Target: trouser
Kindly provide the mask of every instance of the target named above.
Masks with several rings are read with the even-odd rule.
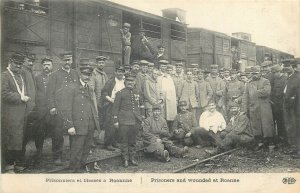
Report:
[[[43,148],[44,140],[49,133],[50,129],[56,125],[52,122],[51,124],[49,118],[50,115],[46,115],[40,120],[36,122],[36,126],[34,128],[34,132],[33,136],[35,143],[36,148],[39,154],[40,153],[41,153]]]
[[[294,108],[293,107],[289,108],[285,106],[284,107],[284,120],[287,136],[288,141],[289,145],[297,145],[297,139],[297,114]],[[298,127],[298,131],[299,129]],[[299,127],[299,124],[298,126]]]
[[[87,160],[88,155],[90,150],[93,138],[94,129],[91,128],[90,127],[87,135],[78,135],[70,136],[70,161],[69,168],[73,170],[75,172],[84,166]]]
[[[241,146],[246,145],[250,145],[250,143],[254,141],[254,138],[252,136],[246,135],[238,135],[234,133],[228,133],[221,142],[221,143],[218,144],[218,148],[219,147],[224,150],[228,150],[234,146],[237,145]]]
[[[280,104],[274,104],[273,106],[272,104],[272,108],[274,124],[275,125],[277,126],[277,133],[278,139],[277,141],[281,139],[283,142],[287,141],[287,134],[285,128],[283,108],[284,107]]]
[[[112,113],[112,105],[110,105],[106,108],[105,112],[104,123],[105,133],[104,140],[105,146],[108,146],[114,144],[118,141],[119,135],[118,135],[119,133],[117,128],[113,126]]]
[[[220,132],[215,133],[212,131],[211,130],[207,131],[207,130],[203,128],[199,128],[191,131],[192,135],[191,136],[193,140],[194,144],[198,145],[207,146],[217,146],[220,142],[221,141]]]
[[[120,141],[120,145],[121,153],[123,160],[131,160],[135,159],[136,149],[136,137],[138,133],[139,127],[139,125],[137,124],[135,125],[120,125],[119,127]]]
[[[124,53],[123,57],[124,55],[124,62],[123,60],[124,64],[125,65],[130,65],[130,61],[131,47],[129,46],[124,46],[124,50],[123,55]]]
[[[54,124],[54,125],[51,131],[52,144],[52,148],[53,158],[55,159],[62,158],[64,141],[64,137],[63,136],[65,132],[64,127],[63,120],[57,115],[53,115],[55,116],[51,116],[51,120]]]
[[[23,151],[21,150],[6,150],[4,154],[5,154],[5,160],[7,165],[13,165],[18,163],[23,162]]]
[[[174,145],[172,141],[168,140],[164,140],[163,143],[163,144],[165,148],[169,153],[171,155],[177,157],[182,157],[184,152],[183,153],[183,149],[178,147]]]
[[[191,146],[193,143],[193,141],[191,137],[186,137],[184,136],[188,133],[182,129],[178,129],[177,133],[176,131],[175,133],[174,131],[173,138],[178,140],[183,143],[183,144],[187,146]]]

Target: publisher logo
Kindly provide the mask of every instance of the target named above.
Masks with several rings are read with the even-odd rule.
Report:
[[[296,179],[292,177],[286,177],[282,179],[282,182],[285,184],[294,184],[296,181]]]

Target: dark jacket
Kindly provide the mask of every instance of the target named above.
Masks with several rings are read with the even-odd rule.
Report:
[[[286,85],[287,77],[283,75],[282,76],[278,78],[274,78],[273,82],[273,86],[271,88],[271,96],[270,94],[271,103],[277,106],[279,105],[282,109],[284,94],[284,90]]]
[[[36,89],[36,108],[38,119],[40,119],[44,117],[48,112],[49,111],[48,106],[48,102],[46,93],[48,85],[49,79],[49,75],[48,75],[44,73],[41,73],[36,76],[35,75]]]
[[[33,111],[35,107],[36,103],[36,86],[33,74],[32,72],[25,68],[23,68],[22,75],[24,79],[24,80],[27,90],[26,96],[28,96],[30,97],[30,101],[27,102],[27,106],[26,111],[27,111],[27,115]]]
[[[284,101],[285,105],[287,108],[291,108],[300,109],[299,104],[299,100],[300,100],[298,95],[299,89],[299,85],[300,77],[298,73],[294,73],[289,77],[287,79],[286,87],[286,91],[284,95]]]
[[[116,97],[113,106],[112,113],[114,121],[114,123],[119,122],[120,125],[135,125],[143,121],[143,119],[141,115],[141,107],[144,105],[141,102],[140,96],[137,90],[135,89],[124,88],[116,94]]]

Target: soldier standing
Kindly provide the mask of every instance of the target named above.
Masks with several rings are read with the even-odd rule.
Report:
[[[139,92],[135,88],[135,77],[129,74],[125,78],[125,88],[119,91],[116,96],[113,106],[112,112],[113,122],[113,126],[119,130],[120,143],[120,147],[123,160],[124,167],[128,167],[129,161],[132,165],[137,166],[138,164],[135,158],[136,148],[135,150],[136,142],[136,138],[141,124],[143,120],[141,113],[141,108],[143,108],[143,104],[141,104],[141,100]]]
[[[123,57],[124,65],[130,65],[131,46],[131,32],[130,34],[129,30],[131,26],[129,23],[124,23],[123,25],[123,29],[120,29],[120,31],[122,36],[123,48]]]
[[[55,165],[62,165],[62,159],[64,140],[63,136],[65,132],[65,123],[69,121],[66,118],[70,112],[66,109],[66,107],[69,101],[70,97],[69,87],[73,84],[79,82],[79,73],[75,70],[71,69],[72,61],[72,56],[69,52],[61,55],[64,62],[61,68],[54,72],[50,75],[49,80],[48,86],[47,95],[49,102],[49,106],[51,118],[51,121],[55,123],[55,125],[52,129],[52,149],[54,161]]]

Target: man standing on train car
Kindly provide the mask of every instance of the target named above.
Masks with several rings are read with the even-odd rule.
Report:
[[[63,63],[61,68],[54,72],[50,75],[49,80],[47,94],[48,99],[51,118],[51,121],[55,123],[55,125],[52,129],[51,134],[52,132],[52,149],[54,161],[55,165],[62,165],[62,160],[64,140],[65,127],[67,122],[68,122],[67,117],[70,112],[66,111],[66,106],[70,100],[70,98],[68,90],[70,86],[79,81],[79,75],[77,71],[72,69],[71,68],[73,60],[72,59],[72,54],[68,53],[65,53],[61,55],[64,63]]]
[[[104,117],[104,121],[103,126],[105,130],[105,134],[104,143],[106,149],[110,151],[114,151],[117,146],[117,130],[113,125],[112,113],[113,105],[116,95],[117,92],[121,90],[125,87],[124,82],[124,75],[125,71],[123,66],[116,66],[115,76],[108,80],[102,90],[101,99],[101,110],[103,111]]]
[[[130,34],[129,30],[131,26],[129,23],[124,23],[123,26],[122,30],[121,28],[120,30],[122,37],[123,53],[123,57],[124,65],[128,65],[129,67],[130,63],[131,47],[131,32]]]
[[[246,86],[242,101],[243,112],[247,113],[250,120],[251,125],[255,139],[257,145],[255,149],[260,150],[265,145],[269,146],[269,150],[272,151],[273,145],[274,127],[272,111],[270,101],[271,88],[269,80],[262,77],[261,78],[260,67],[255,65],[252,69],[252,79]]]
[[[129,74],[125,78],[125,87],[116,93],[116,97],[114,101],[112,112],[113,122],[113,126],[118,129],[120,136],[120,147],[123,160],[124,167],[128,167],[129,161],[131,165],[137,166],[138,164],[135,158],[136,148],[135,150],[136,143],[136,139],[140,126],[143,121],[143,118],[141,114],[141,108],[143,108],[143,104],[140,102],[144,100],[140,96],[138,91],[135,88],[135,77]]]
[[[151,45],[149,47],[152,55],[152,59],[151,61],[156,65],[158,65],[158,62],[161,60],[165,60],[168,58],[165,55],[165,49],[163,45],[161,44],[160,43],[157,47],[158,51],[154,50]]]
[[[42,72],[36,76],[35,75],[36,89],[36,109],[37,119],[35,120],[37,124],[35,126],[34,136],[35,144],[37,150],[36,157],[36,162],[40,162],[42,154],[44,139],[48,133],[50,129],[51,126],[54,126],[54,123],[51,123],[49,119],[50,113],[49,115],[48,102],[46,94],[46,93],[48,85],[49,77],[52,72],[53,66],[52,61],[53,60],[47,57],[43,58],[41,62],[42,66]]]
[[[66,106],[69,112],[66,116],[68,121],[66,125],[67,131],[70,136],[70,161],[69,166],[70,172],[75,173],[79,173],[84,168],[91,146],[95,129],[100,129],[99,124],[97,112],[97,105],[96,100],[95,93],[92,88],[89,87],[88,83],[92,75],[93,69],[90,65],[81,65],[80,70],[80,79],[74,84],[68,88],[70,93],[69,102],[70,106]]]

